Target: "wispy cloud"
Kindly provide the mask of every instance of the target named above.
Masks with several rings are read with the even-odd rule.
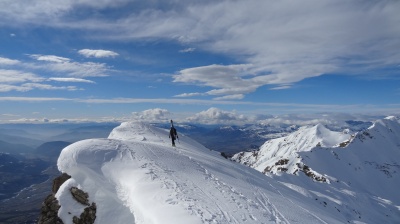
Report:
[[[89,58],[91,57],[100,58],[115,57],[119,55],[118,53],[112,51],[106,50],[99,50],[85,49],[81,49],[83,50],[79,50],[78,53],[84,56]]]
[[[0,65],[15,65],[20,63],[20,61],[7,58],[1,57],[0,58]]]
[[[8,92],[13,91],[24,92],[32,90],[31,88],[27,87],[20,86],[7,84],[0,84],[0,92]]]
[[[242,94],[235,94],[231,95],[226,95],[221,97],[217,97],[213,99],[215,100],[239,100],[244,98],[244,95]]]
[[[42,90],[66,90],[71,91],[84,90],[75,86],[55,86],[47,84],[35,83],[25,83],[20,86],[29,90],[37,89]]]
[[[39,69],[56,72],[62,73],[74,77],[103,77],[107,76],[110,71],[109,67],[105,63],[85,62],[76,62],[68,58],[52,55],[43,55],[35,54],[29,56],[41,62],[44,64],[37,63],[30,66],[34,69]],[[27,64],[26,64],[27,67],[31,65]]]
[[[251,73],[252,65],[231,65],[227,66],[219,65],[208,65],[210,66],[205,66],[181,70],[178,74],[173,76],[175,82],[181,82],[190,84],[194,84],[204,86],[209,86],[218,88],[214,89],[207,92],[204,94],[211,95],[231,95],[249,93],[254,91],[263,84],[254,80],[254,78],[244,78]]]
[[[175,77],[175,81],[194,85],[209,86],[217,89],[206,93],[212,95],[221,95],[246,94],[256,91],[259,87],[267,85],[283,85],[287,87],[307,78],[328,74],[353,74],[362,75],[364,71],[395,65],[400,60],[400,54],[397,49],[400,44],[399,13],[400,1],[329,1],[309,0],[299,1],[285,0],[279,1],[250,0],[248,1],[228,1],[174,2],[170,4],[143,4],[145,10],[112,20],[98,19],[84,20],[77,24],[72,24],[65,21],[56,20],[55,26],[60,26],[101,31],[105,35],[96,37],[111,40],[140,40],[145,38],[174,40],[201,50],[228,55],[241,62],[252,66],[240,71],[231,71],[234,65],[214,65],[183,69]],[[210,74],[223,76],[225,83],[216,82]],[[162,9],[156,7],[162,5]],[[194,72],[198,75],[190,74]],[[237,88],[239,83],[241,88]]]
[[[186,48],[179,51],[179,52],[183,53],[187,53],[195,51],[195,48]]]
[[[16,70],[10,70],[0,69],[0,83],[16,83],[29,82],[27,81],[34,82],[40,82],[44,80],[44,78],[40,77],[35,74],[28,72],[24,72]]]
[[[277,90],[288,89],[292,87],[291,85],[281,85],[281,86],[270,88],[270,90]]]
[[[39,61],[44,61],[58,63],[66,63],[70,62],[71,59],[63,57],[52,55],[45,55],[33,54],[28,56],[35,59]]]
[[[124,0],[105,0],[94,2],[89,0],[77,1],[67,0],[60,3],[54,0],[46,1],[31,1],[25,2],[6,0],[0,2],[0,25],[5,26],[18,26],[30,24],[56,28],[65,28],[77,30],[93,38],[118,41],[157,40],[171,40],[182,44],[182,48],[192,46],[182,50],[190,53],[193,49],[226,55],[234,59],[238,64],[208,65],[182,69],[174,76],[174,81],[191,85],[206,86],[213,89],[202,94],[215,96],[219,99],[238,97],[253,92],[266,85],[273,85],[272,90],[289,88],[301,80],[326,74],[354,74],[361,75],[375,69],[397,66],[400,59],[398,48],[400,44],[400,12],[400,1],[367,1],[304,0],[300,1],[288,0],[206,1],[171,1],[167,3],[159,1],[143,2]],[[46,65],[52,71],[63,72],[72,77],[90,77],[106,75],[109,68],[104,64],[64,61]],[[108,18],[100,9],[125,10],[127,4],[140,4],[140,7],[129,7],[130,13],[121,13]],[[117,56],[115,52],[101,53],[97,50],[83,49],[81,53],[87,57]],[[74,12],[88,9],[97,11],[96,16],[78,15]],[[398,76],[398,71],[390,73],[389,77]],[[47,57],[47,61],[60,59]]]
[[[53,77],[48,79],[49,81],[66,82],[70,82],[87,83],[95,83],[95,82],[90,80],[79,78],[74,78],[58,77]]]
[[[184,94],[180,94],[173,96],[176,97],[190,97],[204,95],[203,93],[182,93]]]
[[[8,92],[12,91],[25,92],[30,91],[35,89],[42,90],[66,90],[71,91],[84,90],[81,88],[79,88],[75,86],[55,86],[47,84],[35,83],[26,83],[19,85],[1,84],[0,82],[0,92]]]
[[[8,92],[12,91],[25,92],[33,90],[60,90],[73,91],[82,90],[84,89],[76,86],[57,86],[46,83],[50,81],[63,82],[86,83],[96,83],[92,81],[80,77],[102,77],[107,76],[110,70],[106,64],[90,62],[76,62],[68,58],[52,55],[30,54],[29,57],[35,59],[35,62],[16,60],[8,58],[0,57],[0,64],[7,69],[0,69],[0,92]],[[69,77],[44,77],[50,73],[56,73],[65,76],[71,76]]]

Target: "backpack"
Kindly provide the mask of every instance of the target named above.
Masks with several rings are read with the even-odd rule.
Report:
[[[177,132],[175,128],[173,126],[172,129],[173,135],[177,137]]]

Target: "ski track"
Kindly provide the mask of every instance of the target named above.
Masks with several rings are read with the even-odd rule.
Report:
[[[252,208],[260,210],[260,204],[264,212],[263,217],[270,217],[270,221],[277,223],[290,223],[269,200],[269,198],[263,193],[258,190],[258,196],[255,194],[255,200],[248,198],[238,191],[233,187],[228,185],[222,181],[202,165],[198,162],[194,161],[191,156],[185,155],[182,152],[183,148],[179,147],[172,147],[176,152],[185,157],[198,166],[197,170],[203,174],[207,184],[212,184],[219,194],[213,195],[202,190],[202,186],[200,186],[192,180],[188,180],[185,184],[179,185],[178,182],[170,179],[164,178],[163,183],[163,188],[172,189],[174,192],[170,199],[165,201],[171,204],[179,204],[182,200],[185,204],[186,209],[190,214],[194,214],[198,216],[206,223],[237,223],[252,222],[263,223],[252,214]],[[245,209],[247,211],[247,215],[241,215],[239,218],[234,215],[235,210],[228,212],[217,203],[215,198],[219,196],[225,198],[239,210]],[[197,205],[205,203],[196,203],[198,200],[213,201],[217,210],[213,210],[209,208]],[[153,181],[157,176],[154,166],[148,174],[150,175]],[[146,147],[148,151],[156,158],[160,157],[153,151],[152,147]],[[158,172],[168,172],[168,171],[159,167]],[[169,171],[170,175],[176,179],[180,179]],[[186,195],[193,195],[201,198],[191,198]],[[191,189],[189,193],[184,193],[187,189]],[[154,160],[151,164],[157,164]],[[161,145],[165,145],[165,141],[161,140],[164,144]]]
[[[244,223],[248,222],[253,223],[257,222],[256,216],[253,215],[252,208],[259,209],[261,203],[264,213],[263,217],[271,217],[271,221],[278,223],[288,223],[282,214],[270,203],[268,198],[263,194],[259,193],[260,198],[256,196],[255,200],[245,197],[242,193],[237,191],[234,187],[230,186],[222,181],[202,165],[198,162],[193,160],[191,156],[185,155],[180,147],[171,148],[192,162],[198,167],[196,170],[204,175],[205,183],[199,183],[194,180],[182,180],[181,177],[176,175],[169,170],[162,167],[157,161],[162,155],[162,151],[155,152],[151,146],[144,144],[144,152],[148,155],[146,159],[136,158],[134,151],[128,148],[130,152],[129,155],[130,159],[136,159],[139,163],[141,168],[146,169],[150,179],[153,181],[159,180],[162,188],[172,190],[165,202],[172,205],[182,205],[189,214],[199,216],[204,223]],[[202,190],[202,184],[212,184],[218,193],[214,194],[210,192],[206,192]],[[196,203],[200,200],[207,201],[216,201],[214,207],[207,207],[200,206],[205,203]],[[215,199],[217,197],[224,197],[230,203],[220,205]],[[235,216],[235,210],[242,210],[244,209],[248,211],[246,215]],[[165,146],[165,140],[161,143],[153,144]],[[160,173],[168,173],[168,175],[163,175]],[[268,206],[264,205],[266,200]],[[164,177],[169,176],[173,178]],[[232,208],[233,205],[236,209]]]
[[[269,184],[272,188],[276,190],[281,196],[289,201],[293,204],[305,211],[318,220],[322,222],[320,223],[329,224],[326,222],[316,215],[303,207],[302,207],[295,203],[291,200],[283,195],[278,189],[271,184]]]
[[[273,216],[271,217],[274,218],[270,221],[274,221],[276,223],[290,223],[279,211],[270,201],[266,194],[261,192],[259,188],[256,188],[256,192],[262,197],[256,197],[257,201],[267,210],[271,212]]]

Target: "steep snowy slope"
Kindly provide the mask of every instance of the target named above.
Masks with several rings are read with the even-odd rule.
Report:
[[[315,147],[331,147],[350,139],[350,135],[345,133],[335,132],[329,130],[319,123],[318,125],[312,126],[306,126],[302,127],[297,131],[285,137],[270,140],[266,142],[261,146],[259,151],[249,152],[243,152],[236,154],[232,157],[232,160],[242,163],[264,173],[272,173],[276,174],[281,172],[285,172],[293,174],[299,170],[299,163],[301,164],[302,159],[299,155],[299,152],[308,151]]]
[[[387,202],[389,201],[398,206],[400,205],[400,194],[397,192],[400,185],[400,125],[397,119],[393,117],[388,118],[376,121],[370,128],[363,132],[359,132],[351,142],[346,147],[332,148],[328,148],[320,150],[313,150],[312,153],[299,153],[304,158],[303,162],[317,171],[324,174],[328,178],[334,181],[348,185],[353,189],[357,189],[358,192],[364,192],[373,195],[377,198],[380,198]]]
[[[342,215],[351,219],[366,223],[400,223],[400,195],[397,190],[400,185],[400,123],[395,117],[388,117],[374,122],[372,126],[365,131],[358,133],[349,140],[343,142],[348,136],[317,127],[301,129],[293,135],[267,142],[258,154],[251,155],[244,153],[236,155],[235,159],[252,166],[260,171],[276,173],[278,171],[286,171],[294,175],[288,175],[281,172],[277,173],[282,175],[272,177],[296,191],[308,197],[312,197],[328,211]],[[264,166],[275,166],[266,170]],[[308,177],[314,177],[313,181]]]
[[[62,185],[56,195],[61,205],[59,215],[66,224],[71,223],[74,215],[79,216],[85,206],[73,201],[69,191],[73,185],[89,193],[89,201],[97,203],[97,214],[96,223],[161,223],[165,224],[194,223],[341,223],[353,220],[353,217],[347,217],[327,210],[318,203],[314,199],[272,179],[255,170],[234,162],[227,160],[185,136],[181,136],[176,148],[171,147],[168,137],[168,130],[156,128],[142,123],[124,123],[114,129],[107,139],[93,139],[77,142],[65,148],[58,159],[58,166],[60,171],[69,173],[72,177]]]

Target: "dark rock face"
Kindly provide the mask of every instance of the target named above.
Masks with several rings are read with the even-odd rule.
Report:
[[[61,206],[59,205],[58,201],[54,196],[54,194],[50,194],[45,200],[42,205],[40,218],[39,219],[38,223],[41,224],[63,224],[62,220],[57,216],[58,211]]]
[[[80,218],[79,218],[75,216],[73,218],[73,223],[76,224],[93,224],[96,218],[96,212],[97,208],[95,203],[92,203],[92,205],[85,208],[83,213],[81,213]]]
[[[62,174],[62,175],[58,177],[53,180],[52,192],[55,194],[63,183],[67,180],[71,178],[71,176],[65,173]]]
[[[69,174],[64,173],[62,175],[58,177],[53,180],[52,193],[53,194],[48,195],[44,202],[42,204],[41,213],[38,222],[38,224],[63,224],[62,220],[58,217],[58,211],[61,206],[60,206],[58,201],[55,197],[55,195],[62,184],[72,176],[67,175]]]
[[[38,224],[63,224],[63,222],[58,216],[58,211],[61,206],[60,206],[58,201],[55,197],[55,195],[59,189],[62,184],[72,176],[65,173],[58,177],[53,180],[52,192],[45,200],[42,204],[41,213],[39,219]],[[80,217],[74,216],[72,220],[74,224],[93,224],[96,218],[97,207],[95,203],[89,204],[89,194],[73,186],[70,190],[72,197],[78,202],[82,204],[87,206],[81,214]]]
[[[89,197],[87,193],[85,192],[84,192],[76,187],[72,187],[70,190],[71,193],[74,199],[80,203],[84,205],[90,206],[88,198]]]

